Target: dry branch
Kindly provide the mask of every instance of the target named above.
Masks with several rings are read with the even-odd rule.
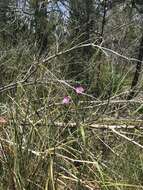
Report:
[[[99,123],[93,124],[87,125],[89,124],[80,124],[81,125],[87,127],[87,129],[127,129],[125,130],[132,129],[143,129],[143,122],[142,120],[142,124],[141,126],[137,125],[138,126],[134,125],[122,124],[116,124],[118,125],[114,124],[101,124]],[[76,123],[67,123],[69,124],[57,122],[53,124],[57,127],[64,127],[75,128],[79,126],[79,124],[77,125]]]
[[[128,130],[129,129],[133,129],[137,128],[139,129],[143,129],[143,126],[139,127],[137,127],[133,125],[115,125],[99,124],[92,124],[88,126],[87,125],[88,129],[92,130],[96,129],[100,130],[98,129],[104,129],[111,130],[112,132],[120,137],[121,137],[137,146],[138,146],[138,147],[143,149],[143,145],[140,144],[134,140],[130,138],[125,135],[124,135],[120,132],[117,131],[117,129],[124,129]],[[30,153],[35,155],[36,156],[42,156],[44,157],[49,151],[49,153],[51,152],[50,149],[43,152],[39,151],[31,150],[33,149],[28,149],[28,153],[29,151]],[[59,127],[77,127],[77,124],[75,123],[66,124],[62,123],[56,123],[55,125]],[[16,146],[16,143],[15,143],[10,140],[5,139],[0,137],[0,141],[3,142],[4,142],[10,145],[11,146]],[[69,158],[68,158],[69,160],[74,161],[89,163],[92,163],[93,165],[93,162],[87,161],[73,160],[75,159]],[[26,147],[23,146],[22,149],[24,150]]]
[[[18,84],[25,84],[32,75],[36,72],[40,64],[44,65],[51,60],[55,58],[64,54],[70,53],[70,52],[75,50],[78,49],[86,47],[92,47],[100,49],[106,56],[110,56],[109,55],[108,53],[113,54],[129,61],[143,62],[137,59],[128,57],[118,53],[118,52],[115,51],[111,49],[97,45],[93,43],[88,43],[90,44],[79,44],[69,49],[59,52],[57,52],[57,53],[50,56],[44,59],[39,60],[39,62],[38,62],[34,60],[34,61],[31,65],[27,72],[22,80],[12,83],[11,83],[8,85],[1,87],[0,88],[0,92],[2,92],[6,91],[11,90],[17,87]],[[91,97],[93,98],[93,96],[88,96]],[[66,85],[68,84],[66,83],[65,83]],[[86,93],[85,95],[87,95]]]

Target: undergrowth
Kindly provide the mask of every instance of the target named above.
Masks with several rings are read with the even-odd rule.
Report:
[[[91,94],[94,90],[94,81],[88,86],[77,83],[74,79],[66,80],[65,75],[60,69],[63,61],[62,57],[56,56],[44,65],[42,61],[44,58],[37,60],[27,47],[19,48],[10,50],[2,55],[0,60],[2,68],[4,64],[2,83],[0,90],[0,98],[1,102],[0,107],[1,117],[5,119],[5,122],[0,124],[0,189],[3,190],[60,190],[124,190],[139,190],[143,189],[143,152],[141,148],[124,138],[115,134],[111,130],[100,128],[91,128],[90,125],[99,119],[109,116],[113,116],[112,112],[118,112],[118,108],[123,113],[125,109],[129,109],[128,105],[110,108],[111,114],[108,109],[110,99],[117,97],[117,100],[128,84],[130,74],[128,69],[124,69],[122,74],[109,60],[105,60],[102,69],[105,74],[101,75],[100,88],[100,96],[98,100]],[[141,144],[143,135],[141,130],[135,128],[131,130],[129,129],[121,131],[127,136]],[[38,65],[36,71],[25,81],[21,82],[27,73],[28,70],[34,62]],[[84,93],[77,93],[76,88],[83,87]],[[68,101],[64,104],[63,100],[65,97],[69,97]],[[104,99],[108,100],[105,105],[101,105]],[[87,68],[89,73],[94,71]],[[99,104],[93,102],[101,100]]]

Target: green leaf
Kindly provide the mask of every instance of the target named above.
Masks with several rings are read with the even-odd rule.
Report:
[[[80,131],[82,139],[84,143],[85,144],[86,144],[86,140],[85,133],[84,126],[81,125],[80,127]]]

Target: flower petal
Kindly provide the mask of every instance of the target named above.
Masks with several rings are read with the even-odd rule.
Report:
[[[76,93],[78,94],[82,94],[85,90],[82,86],[79,86],[75,88]]]
[[[69,104],[70,102],[70,97],[69,96],[65,96],[62,101],[63,104]]]

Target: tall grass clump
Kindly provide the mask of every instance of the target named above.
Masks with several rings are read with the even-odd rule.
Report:
[[[48,61],[43,61],[45,58],[38,60],[31,54],[29,49],[21,47],[17,49],[12,49],[12,52],[6,52],[0,62],[6,62],[5,70],[6,74],[3,79],[3,87],[1,87],[1,100],[0,109],[1,113],[0,124],[1,135],[0,136],[0,189],[5,190],[30,190],[34,189],[57,190],[67,189],[117,190],[130,190],[134,189],[138,190],[143,189],[142,179],[143,169],[143,155],[142,148],[121,136],[108,129],[98,128],[90,125],[98,123],[105,123],[104,119],[108,116],[113,116],[109,112],[113,107],[109,105],[108,101],[102,105],[104,99],[108,98],[107,94],[102,92],[101,101],[97,100],[93,95],[89,94],[88,87],[71,80],[65,80],[64,74],[59,75],[60,67],[56,64],[58,57],[54,57]],[[115,74],[109,65],[108,71],[112,73],[112,79],[109,73],[100,80],[105,85],[106,81],[112,80],[114,87],[110,96],[111,99],[121,93],[120,85],[126,80],[126,73],[121,80],[115,80]],[[131,130],[123,130],[123,134],[140,143],[142,142],[142,132],[136,128]],[[31,63],[36,65],[36,70],[33,70],[28,79],[24,81],[24,77],[31,73]]]

